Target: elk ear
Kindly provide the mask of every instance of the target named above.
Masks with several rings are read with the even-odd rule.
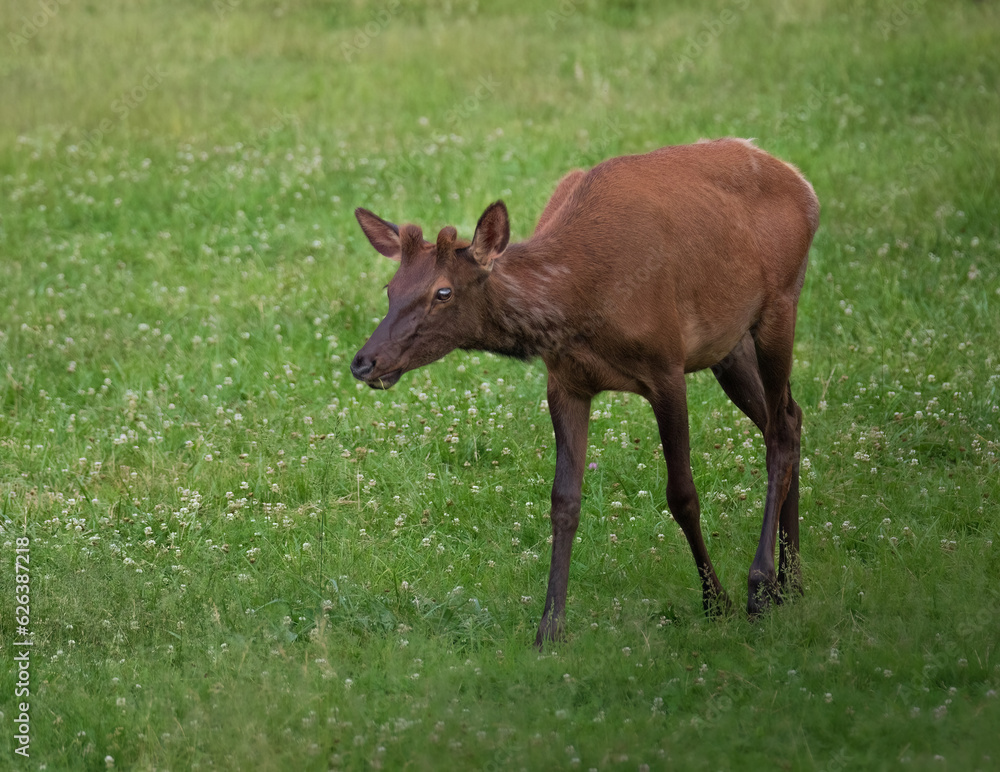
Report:
[[[502,201],[497,201],[489,206],[479,219],[469,251],[478,264],[487,270],[492,269],[492,261],[501,255],[508,244],[510,236],[510,229],[508,212],[505,205]]]
[[[355,211],[355,215],[363,231],[373,247],[381,254],[393,260],[400,261],[402,252],[398,226],[382,219],[366,209],[358,207]]]

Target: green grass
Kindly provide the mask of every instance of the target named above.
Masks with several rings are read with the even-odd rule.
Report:
[[[0,712],[0,766],[21,769],[560,769],[993,769],[1000,759],[1000,562],[998,558],[1000,330],[1000,15],[994,3],[878,2],[551,3],[391,2],[116,2],[6,4],[0,14],[7,37],[0,49],[0,467]],[[351,216],[355,205],[432,230],[453,223],[467,237],[489,201],[506,199],[517,238],[527,235],[561,174],[612,155],[722,135],[746,136],[804,170],[824,205],[799,314],[793,388],[805,414],[802,480],[804,597],[752,625],[743,616],[705,621],[692,558],[664,503],[665,472],[650,408],[638,397],[608,393],[595,400],[584,508],[571,574],[567,641],[540,655],[530,646],[542,607],[548,564],[547,504],[555,454],[541,366],[458,352],[377,394],[353,382],[347,365],[387,306],[382,288],[395,267],[370,249]],[[689,378],[693,456],[707,539],[724,584],[742,605],[765,495],[762,440],[704,372]],[[15,538],[30,538],[30,760],[14,754],[19,699],[15,699]]]

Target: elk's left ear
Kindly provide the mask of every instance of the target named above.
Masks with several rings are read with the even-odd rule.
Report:
[[[497,201],[488,207],[479,219],[469,251],[478,264],[486,270],[491,270],[493,260],[500,256],[508,244],[510,236],[510,229],[508,212],[503,201]]]
[[[380,218],[368,210],[359,207],[355,211],[355,215],[363,231],[372,245],[379,253],[396,261],[400,261],[402,252],[399,229],[396,225]]]

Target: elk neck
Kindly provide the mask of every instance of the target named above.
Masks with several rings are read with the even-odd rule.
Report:
[[[529,359],[559,349],[566,338],[569,309],[565,306],[566,296],[565,291],[570,269],[560,261],[561,254],[548,238],[534,237],[526,241],[510,245],[495,262],[491,273],[485,284],[484,305],[478,337],[475,348],[521,359]]]

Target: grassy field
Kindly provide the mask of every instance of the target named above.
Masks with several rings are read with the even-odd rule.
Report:
[[[998,429],[1000,418],[1000,9],[991,2],[648,2],[644,0],[479,3],[474,0],[278,1],[20,0],[0,8],[0,367],[0,768],[61,770],[590,769],[995,769],[1000,762],[1000,585]],[[382,288],[396,267],[370,249],[351,214],[357,205],[431,231],[450,223],[468,238],[483,207],[500,196],[509,204],[515,238],[526,237],[561,174],[609,156],[726,135],[745,136],[804,170],[824,206],[799,313],[793,388],[805,414],[802,477],[804,597],[760,619],[704,620],[695,566],[664,501],[665,472],[651,411],[640,398],[606,393],[594,401],[583,515],[571,575],[567,641],[540,654],[530,647],[545,598],[554,443],[545,405],[545,367],[457,352],[377,394],[354,382],[347,365],[387,307]],[[765,494],[762,439],[705,372],[689,377],[693,462],[710,550],[727,590],[742,607]]]

